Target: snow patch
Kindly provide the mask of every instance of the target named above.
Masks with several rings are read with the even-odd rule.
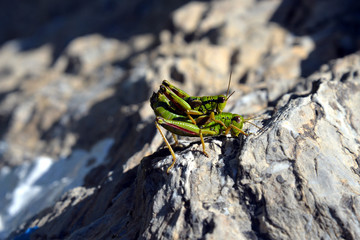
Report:
[[[29,200],[34,199],[38,195],[42,188],[40,186],[36,186],[35,183],[51,166],[53,161],[50,157],[40,157],[33,162],[33,166],[30,170],[28,175],[23,174],[23,179],[16,188],[13,193],[12,200],[9,207],[8,212],[8,216],[13,216],[19,213],[22,208],[24,208]],[[23,170],[25,170],[29,167],[24,166]]]
[[[100,141],[92,147],[91,151],[87,151],[80,149],[74,150],[69,157],[56,160],[50,158],[46,156],[40,156],[33,161],[14,168],[4,167],[0,170],[0,239],[3,239],[27,219],[38,213],[42,210],[52,205],[68,190],[82,185],[84,178],[90,170],[105,162],[109,150],[115,141],[109,138]]]

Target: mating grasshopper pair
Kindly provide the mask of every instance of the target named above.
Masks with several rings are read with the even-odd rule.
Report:
[[[240,134],[249,135],[242,130],[244,123],[251,119],[244,119],[241,115],[230,113],[222,112],[229,98],[232,94],[228,95],[229,91],[230,81],[226,95],[195,97],[189,95],[180,89],[170,84],[168,81],[164,80],[158,92],[153,94],[150,99],[150,104],[155,113],[156,117],[155,124],[171,153],[173,158],[173,162],[167,170],[167,174],[175,164],[176,158],[174,151],[162,132],[159,126],[160,125],[172,133],[175,141],[175,146],[178,142],[175,135],[195,137],[200,137],[203,149],[203,153],[208,156],[205,150],[205,145],[203,137],[210,136],[215,136],[223,134],[227,135],[230,132],[232,136],[236,137]]]

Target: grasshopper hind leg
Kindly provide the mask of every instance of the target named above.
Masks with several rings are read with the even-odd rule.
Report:
[[[177,137],[174,133],[171,133],[173,137],[174,141],[175,142],[171,145],[174,147],[179,145],[179,143]]]
[[[168,167],[166,172],[167,172],[168,175],[171,169],[175,164],[176,160],[176,157],[174,152],[171,146],[164,135],[159,126],[157,122],[155,122],[155,125],[158,130],[160,133],[170,152],[173,158],[173,160],[172,164]],[[177,144],[177,140],[176,138],[176,142]]]

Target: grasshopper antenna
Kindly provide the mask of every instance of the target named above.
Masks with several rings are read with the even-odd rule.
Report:
[[[264,129],[260,127],[251,122],[248,121],[247,123],[248,123],[261,130]]]
[[[228,86],[226,96],[226,102],[235,92],[234,90],[229,96],[229,90],[231,82],[232,70],[230,73]]]
[[[254,118],[250,118],[244,119],[244,122],[248,123],[256,127],[261,130],[264,129],[260,127],[249,121],[250,120],[256,120],[263,119],[263,117],[256,117]]]

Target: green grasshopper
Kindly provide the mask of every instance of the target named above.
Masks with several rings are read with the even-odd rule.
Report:
[[[156,115],[168,120],[174,120],[183,122],[187,122],[189,123],[193,121],[185,117],[185,116],[174,113],[177,110],[172,107],[171,103],[167,97],[159,91],[159,92],[153,94],[150,99],[150,104]],[[208,115],[203,115],[197,117],[193,124],[201,126],[202,125],[209,125],[210,122],[214,122],[221,125],[224,128],[228,127],[222,122],[223,118],[216,117],[213,111]],[[175,141],[175,145],[179,144],[178,143],[176,135],[171,131]],[[199,132],[200,139],[203,134],[201,134],[202,129],[200,127]],[[163,135],[157,124],[156,125],[165,141],[165,139]],[[206,156],[207,154],[205,150],[205,146],[203,144],[203,151]],[[222,115],[225,116],[226,114]],[[182,134],[177,134],[180,135]]]
[[[205,150],[205,145],[203,137],[211,136],[226,135],[230,132],[232,137],[237,137],[240,133],[247,136],[249,135],[242,130],[244,123],[248,122],[251,119],[244,119],[241,115],[237,114],[223,112],[215,115],[213,112],[208,116],[206,115],[196,118],[196,124],[190,123],[186,117],[180,118],[178,120],[166,119],[160,116],[156,117],[155,124],[157,128],[162,136],[173,158],[172,164],[167,168],[167,174],[174,165],[176,161],[176,157],[174,151],[162,132],[159,126],[160,125],[166,129],[174,134],[182,136],[196,137],[200,137],[203,149],[203,152],[207,157],[208,155]]]
[[[240,134],[248,135],[242,130],[243,124],[249,121],[251,119],[244,119],[241,115],[222,112],[227,100],[232,95],[228,96],[229,86],[226,96],[222,95],[205,97],[191,97],[183,91],[171,85],[165,80],[157,93],[153,93],[150,99],[150,104],[154,111],[157,117],[155,123],[156,126],[169,149],[173,157],[173,162],[167,170],[167,174],[175,163],[176,159],[174,151],[162,132],[159,126],[160,125],[171,132],[177,146],[178,142],[176,135],[196,137],[196,136],[200,137],[204,154],[208,156],[205,150],[205,144],[202,136],[215,136],[223,134],[227,135],[231,130],[231,135],[236,137]],[[202,111],[193,110],[188,102],[194,101],[192,100],[201,101],[200,107],[203,106],[203,108],[197,108]],[[195,120],[190,116],[191,114],[195,115]],[[184,112],[187,116],[182,115]],[[208,102],[204,101],[208,98]],[[169,95],[173,97],[168,98]],[[189,109],[185,111],[182,109]],[[214,112],[217,112],[216,116]],[[172,90],[171,92],[168,88]]]
[[[191,115],[197,116],[206,115],[210,114],[211,112],[220,113],[222,112],[226,105],[227,101],[233,93],[228,96],[231,79],[231,74],[230,77],[226,97],[225,95],[209,96],[205,96],[201,97],[197,96],[191,96],[182,90],[172,85],[166,80],[163,81],[159,91],[166,96],[174,107],[173,108],[176,112],[180,114],[184,114],[191,120],[194,125],[196,122]]]

